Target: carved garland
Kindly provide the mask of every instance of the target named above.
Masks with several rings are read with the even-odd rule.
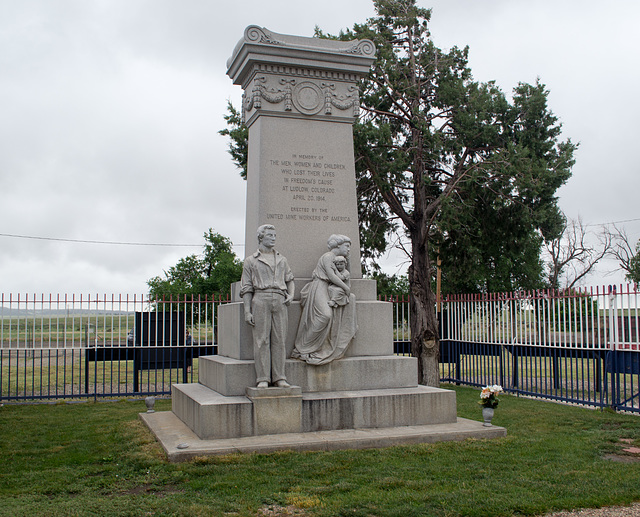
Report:
[[[258,76],[255,80],[254,86],[252,90],[251,95],[245,98],[245,110],[248,111],[254,107],[259,110],[262,106],[262,99],[273,104],[277,104],[284,101],[284,107],[285,111],[292,111],[292,87],[295,83],[295,79],[279,79],[280,84],[284,85],[284,89],[272,87],[268,88],[266,85],[267,80],[266,76]]]
[[[347,88],[350,93],[339,95],[331,91],[335,89],[335,83],[322,83],[325,93],[325,114],[332,114],[332,107],[335,107],[341,110],[346,110],[353,107],[353,117],[358,117],[359,113],[359,95],[358,88],[352,85]]]
[[[279,79],[279,83],[284,86],[283,88],[267,87],[267,76],[257,76],[254,85],[250,95],[244,95],[243,105],[244,111],[251,111],[253,108],[262,109],[262,99],[272,104],[278,104],[284,101],[284,111],[292,111],[292,96],[293,88],[296,84],[296,79]],[[359,95],[358,88],[352,85],[347,88],[349,92],[348,94],[338,94],[333,91],[336,89],[335,83],[326,83],[322,82],[321,86],[324,93],[324,113],[328,115],[333,114],[333,107],[337,108],[344,111],[353,108],[352,116],[356,118],[359,114]]]

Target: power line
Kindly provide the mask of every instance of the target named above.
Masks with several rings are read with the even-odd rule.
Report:
[[[640,221],[640,218],[633,218],[635,219],[630,219],[617,221],[613,221],[608,223],[603,223],[604,225],[611,224],[618,224],[631,222],[635,222]]]
[[[616,221],[612,221],[604,223],[584,223],[583,226],[586,227],[607,227],[607,226],[620,224],[640,221],[640,218],[632,218],[634,219],[629,219]]]
[[[26,239],[50,241],[79,243],[88,244],[118,245],[129,246],[144,246],[167,247],[202,247],[202,244],[183,244],[161,243],[150,243],[130,242],[108,241],[73,239],[59,238],[10,234],[0,233],[0,237],[5,237]]]
[[[167,247],[201,247],[203,244],[153,243],[130,242],[114,241],[86,240],[82,239],[73,239],[22,235],[14,234],[0,233],[0,237],[18,238],[25,239],[75,243],[92,244],[112,245],[131,246]],[[599,226],[612,225],[640,221],[640,218],[634,218],[625,220],[613,221],[606,223],[589,223],[584,226]],[[231,244],[236,247],[243,247],[245,245]]]

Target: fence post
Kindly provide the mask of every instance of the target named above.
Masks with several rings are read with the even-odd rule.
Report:
[[[618,332],[617,325],[617,308],[616,285],[609,285],[608,295],[608,340],[610,359],[611,396],[611,407],[617,409],[620,402],[620,393],[617,350],[617,336]]]

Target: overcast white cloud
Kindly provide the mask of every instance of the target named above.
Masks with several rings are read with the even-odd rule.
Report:
[[[244,238],[245,186],[226,152],[227,141],[216,132],[223,128],[227,99],[239,104],[241,92],[226,76],[226,61],[247,25],[259,24],[276,32],[311,36],[315,25],[332,34],[374,15],[371,0],[305,2],[248,0],[221,4],[210,0],[93,0],[0,0],[0,235],[0,293],[145,293],[147,279],[163,271],[184,255],[200,252],[203,232],[212,227],[241,246]],[[581,216],[589,225],[621,220],[635,243],[640,236],[640,219],[636,200],[640,179],[634,154],[640,107],[637,99],[640,4],[634,0],[617,0],[604,4],[590,0],[515,2],[511,0],[436,0],[419,4],[433,8],[432,34],[439,47],[470,45],[470,64],[478,81],[494,80],[507,93],[520,81],[534,82],[538,76],[549,89],[551,108],[564,124],[564,137],[580,143],[573,177],[560,192],[560,205],[569,217]],[[112,245],[11,237],[7,235],[83,240],[196,245],[192,247]],[[620,273],[602,280],[609,283],[624,279]],[[392,256],[387,263],[391,273],[399,260]]]

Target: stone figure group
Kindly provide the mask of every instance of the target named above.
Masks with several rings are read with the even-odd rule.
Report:
[[[285,373],[286,350],[285,343],[288,320],[288,307],[294,296],[294,278],[286,258],[275,250],[276,232],[274,225],[262,225],[258,230],[258,251],[245,259],[241,282],[240,294],[243,300],[245,320],[252,328],[257,387],[266,389],[270,384],[278,387],[289,387]],[[351,240],[343,235],[331,235],[327,242],[329,250],[321,256],[313,272],[311,281],[304,286],[300,293],[302,311],[298,327],[292,356],[313,365],[322,365],[342,357],[357,331],[356,310],[356,301],[350,287],[349,258]]]

